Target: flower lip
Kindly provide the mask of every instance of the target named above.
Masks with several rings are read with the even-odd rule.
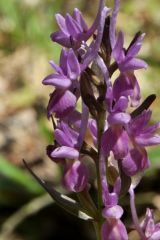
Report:
[[[63,146],[61,147],[56,148],[51,154],[51,157],[56,158],[62,158],[75,159],[79,157],[79,152],[75,149],[71,147]]]
[[[56,87],[56,88],[65,89],[69,88],[71,85],[71,80],[63,75],[54,74],[50,74],[52,75],[48,75],[45,79],[43,79],[42,83],[45,85],[52,85]]]
[[[123,214],[123,210],[122,207],[121,207],[118,205],[111,207],[107,207],[107,206],[103,209],[102,214],[104,218],[113,218],[120,219]]]
[[[116,112],[118,113],[113,113],[109,115],[107,119],[109,124],[113,125],[116,124],[125,124],[129,123],[131,118],[130,115],[131,114],[120,112]]]

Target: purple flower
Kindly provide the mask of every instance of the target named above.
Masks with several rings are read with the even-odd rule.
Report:
[[[115,113],[109,114],[108,119],[107,117],[108,123],[117,124],[127,124],[130,120],[131,117],[130,116],[128,113],[121,112],[117,112]]]
[[[60,31],[52,33],[51,36],[51,38],[53,41],[58,43],[65,47],[69,48],[74,47],[79,47],[82,40],[88,40],[86,39],[90,37],[90,35],[88,35],[88,29],[87,25],[84,20],[82,16],[80,11],[76,8],[77,9],[74,9],[73,17],[69,14],[67,14],[65,18],[60,14],[56,14],[56,19],[58,24],[60,28]],[[91,35],[93,34],[91,33],[90,33]]]
[[[66,164],[65,163],[65,159],[63,158],[58,158],[60,157],[56,158],[54,155],[52,158],[52,152],[58,147],[54,145],[48,145],[46,149],[46,153],[48,157],[56,163]]]
[[[105,180],[104,182],[102,179],[102,193],[104,208],[102,211],[102,213],[103,217],[107,219],[108,218],[120,219],[123,214],[123,209],[118,204],[119,195],[121,187],[121,180],[122,179],[118,178],[117,179],[114,186],[113,190],[110,192],[107,184]]]
[[[70,91],[68,90],[64,91],[60,91],[56,90],[50,95],[50,98],[47,109],[48,115],[48,119],[54,112],[56,116],[56,117],[61,119],[65,117],[72,112],[75,108],[77,100],[75,95]]]
[[[72,49],[66,50],[62,50],[60,60],[60,66],[58,66],[52,61],[50,62],[55,71],[57,72],[48,76],[43,80],[43,84],[48,85],[52,85],[56,87],[56,89],[50,96],[48,107],[48,117],[50,117],[52,113],[55,113],[56,117],[63,119],[75,109],[76,102],[79,96],[79,84],[77,78],[81,72],[85,70],[91,62],[96,56],[101,42],[106,14],[109,12],[109,8],[103,7],[103,0],[100,4],[100,10],[96,22],[98,21],[99,25],[97,25],[97,38],[91,43],[90,47],[87,47],[86,52],[81,60],[83,63],[79,64],[77,57]]]
[[[125,122],[125,116],[123,121],[119,118],[117,114],[109,116],[109,122],[111,126],[104,132],[102,140],[102,148],[105,155],[109,156],[110,152],[112,151],[116,160],[122,159],[122,166],[124,171],[127,175],[132,176],[139,172],[140,172],[149,167],[150,164],[147,153],[144,147],[149,146],[160,144],[160,136],[154,132],[160,127],[159,123],[148,127],[148,123],[151,117],[151,110],[146,111],[146,110],[136,117],[132,119],[130,118],[128,122]],[[120,116],[123,116],[121,112]]]
[[[51,154],[50,154],[52,158],[57,158],[55,159],[59,158],[62,159],[60,158],[73,159],[77,159],[79,156],[79,152],[75,149],[71,147],[65,146],[60,146],[62,147],[58,147],[53,150]]]
[[[140,69],[143,68],[147,68],[147,64],[142,60],[138,59],[136,56],[141,48],[142,44],[145,34],[137,33],[127,49],[124,48],[124,34],[123,32],[119,32],[118,36],[116,41],[116,20],[120,4],[120,0],[115,0],[115,4],[113,12],[111,17],[110,24],[110,39],[112,50],[112,55],[117,64],[120,71],[120,75],[119,76],[114,83],[113,88],[113,94],[116,101],[120,98],[120,96],[130,97],[131,99],[131,106],[136,106],[139,104],[140,98],[140,89],[139,84],[134,74],[134,70]]]
[[[95,120],[91,118],[90,118],[88,122],[88,127],[91,133],[93,140],[94,145],[97,147],[97,125]],[[106,119],[104,129],[105,130],[109,129],[108,128],[108,124]]]
[[[52,61],[50,61],[51,66],[53,67],[56,72],[57,73],[52,74],[48,76],[43,80],[43,84],[46,85],[50,85],[54,86],[59,89],[67,89],[71,86],[72,82],[72,81],[76,80],[80,73],[80,66],[77,58],[75,54],[72,49],[69,49],[68,51],[64,49],[62,49],[61,53],[59,66]]]
[[[109,125],[118,124],[127,124],[130,120],[130,113],[129,115],[126,111],[128,107],[128,101],[129,103],[128,94],[131,91],[127,91],[125,84],[123,89],[123,83],[122,79],[118,78],[117,78],[114,83],[113,86],[110,86],[106,95],[106,102],[108,113],[107,122],[108,120]]]
[[[129,140],[127,132],[124,130],[122,126],[118,125],[116,127],[116,125],[112,127],[109,127],[104,133],[102,139],[102,145],[103,153],[107,156],[109,156],[110,152],[112,151],[116,160],[122,159],[128,154],[128,150],[129,146],[128,147]]]
[[[130,193],[130,201],[132,217],[135,227],[142,239],[153,240],[160,239],[160,224],[154,224],[152,211],[148,209],[144,220],[140,226],[136,211],[134,199],[134,189],[138,184],[142,176],[145,169],[149,167],[150,162],[145,147],[160,144],[160,137],[155,131],[160,128],[160,123],[150,125],[151,111],[147,110],[155,98],[152,94],[139,106],[141,96],[139,83],[133,71],[147,67],[146,63],[137,57],[142,45],[144,34],[137,33],[131,42],[128,48],[124,48],[124,33],[120,31],[116,37],[116,21],[120,3],[120,0],[114,0],[115,4],[111,16],[108,16],[110,9],[104,6],[104,0],[99,0],[99,8],[96,19],[89,29],[79,10],[75,9],[73,15],[68,14],[64,17],[58,13],[56,17],[60,30],[51,35],[52,40],[58,43],[64,47],[61,52],[59,66],[52,61],[49,62],[55,71],[43,80],[43,85],[51,85],[53,88],[48,105],[48,117],[52,117],[54,128],[54,144],[47,147],[47,155],[54,161],[63,165],[63,172],[62,183],[67,190],[73,192],[82,192],[80,195],[80,202],[70,206],[72,214],[76,212],[76,216],[83,214],[87,214],[87,218],[92,219],[96,226],[101,226],[101,236],[102,240],[127,240],[128,238],[126,229],[121,219],[124,210],[119,204],[120,193],[121,194],[127,191]],[[95,174],[97,174],[97,193],[98,203],[96,207],[90,195],[88,186],[91,182],[91,171],[95,167]],[[87,127],[90,130],[94,145],[89,145],[89,141],[85,142],[85,138],[87,131]],[[81,104],[81,112],[76,111],[76,103],[80,100]],[[118,69],[119,73],[118,77],[112,82],[112,75]],[[63,196],[57,199],[64,208]],[[128,110],[129,105],[132,107],[138,107],[130,113]],[[92,37],[90,45],[87,44],[87,40]],[[43,184],[49,193],[51,191]],[[58,196],[54,194],[54,198]]]
[[[135,175],[139,172],[143,172],[144,170],[150,166],[150,162],[148,158],[148,155],[145,149],[146,148],[142,148],[137,146],[135,147],[131,147],[128,152],[128,153],[122,160],[122,165],[123,171],[124,171],[126,175],[130,176],[134,176]]]
[[[50,158],[58,163],[58,159],[60,160],[59,162],[64,164],[64,170],[63,183],[67,190],[71,191],[78,192],[82,191],[86,186],[88,182],[88,170],[86,166],[80,161],[80,156],[79,152],[76,148],[78,137],[79,136],[78,132],[74,129],[68,126],[68,124],[62,121],[61,121],[58,125],[54,133],[56,142],[58,146],[59,147],[53,147],[48,148],[48,153]]]
[[[78,131],[80,129],[81,123],[81,113],[78,111],[76,110],[72,112],[68,115],[67,116],[67,117],[62,120],[65,122],[65,123],[71,125],[69,126],[74,126],[74,130],[75,129]]]
[[[146,211],[146,214],[144,219],[140,225],[141,228],[145,235],[146,239],[147,240],[159,240],[160,238],[160,223],[155,224],[154,221],[153,215],[153,211],[148,208]]]
[[[150,126],[149,123],[152,114],[151,110],[144,110],[141,114],[134,118],[129,122],[127,127],[127,131],[130,137],[130,138],[134,139],[135,143],[140,146],[144,147],[146,146],[150,146],[160,144],[160,136],[157,134],[155,134],[155,131],[160,128],[160,123],[155,124]]]
[[[72,49],[71,49],[67,51],[63,49],[61,53],[60,62],[59,66],[57,65],[52,61],[50,62],[55,71],[57,72],[48,76],[43,80],[43,84],[46,85],[51,85],[57,88],[56,89],[52,94],[51,93],[50,100],[48,106],[48,117],[50,117],[52,113],[55,113],[57,117],[61,117],[60,118],[64,117],[72,111],[75,107],[77,99],[78,96],[75,96],[76,91],[78,88],[78,84],[77,77],[79,76],[80,72],[80,66],[76,56],[75,55]]]
[[[105,240],[118,240],[116,239],[124,240],[128,240],[126,228],[125,227],[121,221],[120,219],[123,214],[123,210],[121,206],[118,205],[119,196],[121,188],[121,181],[120,177],[117,178],[112,191],[109,191],[109,187],[105,178],[102,177],[102,196],[104,207],[104,208],[102,211],[102,215],[105,219],[105,221],[102,226],[101,231],[102,239]]]
[[[141,97],[140,93],[140,89],[139,84],[133,72],[123,72],[125,73],[121,73],[115,81],[113,85],[113,96],[115,101],[117,102],[122,96],[127,98],[127,100],[130,96],[131,101],[131,105],[132,107],[136,107],[139,103]]]
[[[116,43],[116,21],[120,6],[120,0],[114,0],[114,6],[112,14],[110,20],[109,33],[111,48],[113,49]]]
[[[113,49],[113,50],[112,54],[116,62],[117,62],[120,73],[119,77],[115,80],[113,87],[113,94],[115,99],[118,100],[120,96],[130,97],[131,99],[131,106],[135,106],[134,107],[138,105],[140,100],[140,89],[139,84],[134,74],[134,70],[140,69],[143,68],[147,68],[147,64],[142,60],[135,58],[141,47],[144,36],[144,34],[137,34],[136,36],[131,43],[127,50],[125,49],[124,48],[124,33],[120,32],[116,43]]]
[[[118,36],[117,41],[113,50],[112,54],[115,60],[116,61],[121,72],[131,71],[143,68],[147,68],[147,64],[144,61],[137,58],[136,57],[136,56],[140,49],[144,38],[145,34],[141,34],[127,50],[124,49],[124,36],[123,32],[119,32]]]
[[[106,94],[106,103],[107,109],[109,113],[108,119],[107,119],[109,123],[113,121],[121,123],[128,123],[130,119],[130,117],[128,113],[126,113],[126,108],[127,110],[129,99],[128,101],[128,96],[126,93],[125,95],[126,89],[124,85],[124,90],[122,85],[121,84],[121,80],[117,82],[117,79],[116,79],[113,86],[110,86]],[[123,85],[123,81],[122,84]],[[117,83],[119,84],[116,84]],[[120,116],[121,115],[123,116]]]
[[[61,121],[56,129],[54,133],[56,142],[59,144],[59,147],[54,149],[54,151],[50,154],[52,158],[63,158],[74,159],[78,159],[79,157],[79,152],[75,147],[77,143],[78,135],[78,133],[73,129],[68,126],[69,125]]]
[[[77,8],[75,10],[74,8],[73,17],[69,14],[67,14],[65,18],[60,14],[56,14],[56,19],[58,24],[60,28],[60,31],[55,32],[51,34],[51,38],[53,41],[58,43],[65,47],[69,48],[73,48],[75,49],[80,48],[82,41],[87,41],[95,31],[98,27],[100,18],[100,15],[104,6],[104,0],[100,0],[99,8],[97,16],[95,21],[91,27],[89,29],[88,27],[80,12]]]
[[[63,179],[63,183],[66,189],[73,192],[79,192],[83,191],[86,187],[88,182],[88,175],[89,177],[88,169],[81,161],[77,160],[71,164],[67,164],[66,167]]]
[[[84,71],[89,65],[98,55],[98,53],[101,43],[103,35],[105,20],[108,13],[109,15],[110,9],[106,7],[102,8],[98,15],[98,19],[97,32],[96,39],[92,41],[89,47],[85,45],[86,49],[86,54],[83,55],[82,60],[81,71]],[[103,0],[102,1],[103,3]]]
[[[113,219],[108,219],[104,222],[102,226],[101,231],[102,240],[128,240],[128,237],[126,229],[124,225],[121,220],[112,218]]]
[[[116,21],[118,13],[120,6],[120,0],[115,0],[115,3],[110,22],[110,39],[112,51],[112,55],[115,60],[117,63],[120,71],[122,72],[131,71],[143,68],[147,68],[147,64],[142,60],[136,58],[136,56],[138,53],[141,47],[145,34],[143,33],[144,34],[137,33],[132,41],[130,45],[126,50],[124,47],[124,33],[121,31],[120,31],[116,41]]]
[[[150,166],[150,161],[149,163],[148,155],[144,147],[149,146],[160,144],[160,137],[157,133],[156,135],[155,132],[159,127],[160,129],[160,123],[155,124],[151,126],[147,126],[150,120],[152,112],[149,110],[145,110],[144,112],[131,120],[128,124],[126,128],[128,134],[130,138],[130,142],[132,143],[132,146],[122,161],[123,170],[127,175],[131,176],[135,175],[138,171],[143,171]]]

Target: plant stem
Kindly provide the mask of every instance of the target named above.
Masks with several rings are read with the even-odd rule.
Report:
[[[134,191],[131,187],[129,191],[130,197],[130,204],[132,216],[133,221],[136,229],[140,236],[142,240],[146,240],[146,238],[139,224],[138,218],[135,205],[135,198]]]
[[[97,176],[97,182],[98,196],[98,209],[100,212],[102,205],[102,190],[101,181],[100,172],[99,161],[96,168]]]
[[[96,135],[98,135],[97,139],[98,149],[98,160],[96,166],[97,176],[97,180],[98,196],[98,209],[100,212],[102,205],[102,187],[101,182],[100,167],[100,159],[101,143],[101,137],[102,135],[101,130],[100,121],[97,121],[98,134]]]
[[[96,236],[97,240],[101,240],[101,226],[103,221],[102,212],[101,214],[103,204],[102,197],[102,190],[101,173],[101,168],[100,164],[101,160],[101,143],[102,135],[104,130],[105,118],[105,111],[101,111],[100,113],[99,111],[97,122],[97,136],[98,154],[98,158],[96,163],[97,181],[98,200],[98,217],[97,222],[94,223],[95,233],[96,231]]]
[[[101,224],[97,222],[95,222],[94,225],[95,230],[96,234],[96,238],[97,240],[101,240]]]
[[[103,203],[102,202],[102,190],[101,175],[100,166],[101,150],[101,140],[104,129],[105,119],[105,111],[103,111],[98,114],[97,125],[97,137],[98,153],[98,160],[96,165],[97,173],[97,179],[98,195],[98,206],[99,214],[100,214]]]

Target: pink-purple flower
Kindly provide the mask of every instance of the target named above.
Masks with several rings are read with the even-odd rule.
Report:
[[[104,0],[100,0],[96,18],[91,27],[88,26],[80,11],[76,8],[72,15],[68,14],[64,17],[60,14],[56,14],[56,19],[60,30],[51,34],[51,40],[63,46],[58,66],[53,60],[49,62],[55,71],[43,79],[43,84],[51,86],[52,90],[47,108],[48,116],[53,121],[54,133],[54,141],[47,148],[47,154],[52,161],[62,166],[62,184],[67,191],[77,193],[78,201],[69,198],[49,187],[30,170],[33,175],[54,199],[62,207],[78,217],[87,220],[92,220],[99,240],[128,240],[128,229],[123,222],[124,209],[120,202],[120,198],[125,193],[130,192],[130,205],[134,227],[143,240],[160,240],[160,223],[154,223],[152,210],[147,209],[146,215],[142,223],[139,222],[136,210],[134,190],[141,179],[145,170],[150,166],[150,162],[146,147],[160,144],[160,136],[156,132],[160,127],[160,123],[150,124],[152,112],[149,108],[155,98],[149,97],[141,104],[141,91],[139,81],[134,71],[147,68],[147,64],[137,56],[142,46],[145,34],[137,32],[127,49],[125,46],[124,34],[121,30],[116,35],[116,21],[120,5],[120,0],[115,0],[113,10],[105,7]],[[90,193],[90,189],[96,190],[96,202]],[[116,70],[118,74],[115,80],[113,75]]]
[[[125,227],[122,221],[118,219],[119,220],[115,219],[109,219],[105,221],[102,226],[101,232],[102,240],[128,240],[128,235]]]
[[[56,17],[57,23],[60,29],[58,32],[55,32],[51,34],[51,38],[53,41],[58,43],[65,47],[69,48],[72,47],[79,47],[82,40],[87,40],[87,38],[89,38],[92,33],[88,34],[88,27],[85,21],[82,16],[81,12],[76,8],[75,10],[74,8],[73,16],[72,16],[69,14],[66,15],[66,17],[64,17],[60,14],[56,14]]]
[[[143,221],[141,222],[140,226],[145,235],[146,239],[147,240],[156,240],[160,239],[160,223],[155,224],[154,221],[153,210],[152,210],[148,208],[147,208],[145,217]]]
[[[147,64],[142,60],[135,57],[138,53],[141,47],[145,34],[142,34],[138,36],[137,37],[126,50],[124,47],[124,36],[123,32],[119,32],[117,40],[112,52],[113,57],[117,63],[119,68],[121,72],[132,71],[137,70],[143,68],[147,68]]]
[[[81,47],[81,45],[82,41],[86,42],[93,34],[97,29],[98,28],[100,16],[102,11],[104,7],[104,0],[100,0],[98,13],[96,18],[94,22],[90,28],[89,29],[79,9],[75,8],[72,16],[68,13],[65,18],[60,14],[56,14],[56,18],[58,26],[59,26],[60,30],[51,34],[51,40],[60,44],[65,47],[70,48],[77,49]]]
[[[56,72],[56,73],[51,74],[44,78],[43,83],[45,85],[50,85],[55,87],[56,88],[50,96],[50,100],[48,106],[48,114],[49,118],[53,113],[55,113],[57,117],[61,117],[62,118],[66,116],[69,113],[74,110],[78,96],[77,92],[79,87],[77,79],[80,73],[80,66],[77,58],[73,50],[72,49],[68,50],[62,49],[59,66],[52,61],[50,63]]]

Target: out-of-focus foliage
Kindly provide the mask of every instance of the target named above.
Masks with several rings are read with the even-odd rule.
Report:
[[[39,195],[43,193],[42,189],[34,179],[29,175],[19,168],[18,168],[5,159],[1,156],[0,157],[0,204],[5,206],[7,205],[12,206],[22,204],[25,198],[30,199]]]
[[[53,20],[54,15],[60,8],[62,0],[56,1],[51,1],[49,0],[44,2],[37,0],[30,1],[32,0],[21,0],[23,1],[15,0],[9,1],[1,0],[0,5],[0,13],[1,17],[0,30],[2,31],[1,36],[1,47],[5,47],[5,50],[8,51],[14,50],[18,47],[22,45],[32,45],[49,51],[50,43],[48,40],[48,38],[51,32],[55,27],[55,23]]]

